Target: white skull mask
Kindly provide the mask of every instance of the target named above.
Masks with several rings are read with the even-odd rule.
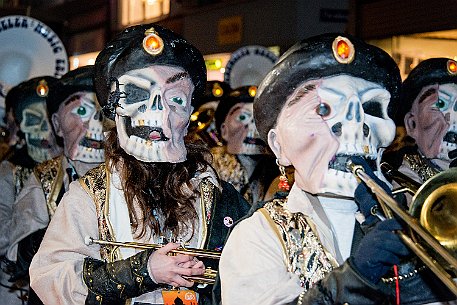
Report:
[[[390,93],[378,84],[363,79],[345,75],[324,78],[318,88],[318,95],[320,99],[320,104],[317,111],[323,118],[337,139],[339,144],[335,157],[329,164],[329,169],[324,177],[322,191],[347,196],[352,196],[358,183],[352,173],[347,172],[346,165],[347,158],[352,155],[359,155],[371,162],[372,168],[376,171],[376,162],[381,158],[377,151],[381,147],[387,147],[395,137],[395,123],[388,117],[387,110],[390,99]]]
[[[239,154],[254,155],[266,153],[266,145],[260,138],[260,136],[256,128],[253,115],[253,103],[236,103],[230,110],[221,126],[221,136],[227,143],[227,151],[232,154]]]
[[[37,162],[42,162],[56,156],[60,152],[60,148],[58,147],[47,116],[47,112],[45,107],[45,103],[41,102],[29,104],[22,112],[22,120],[20,124],[20,129],[25,135],[28,153],[31,158]]]
[[[457,149],[457,84],[443,84],[439,86],[439,101],[435,104],[438,109],[443,113],[445,120],[449,125],[448,129],[441,143],[440,148],[440,152],[438,156],[439,159],[447,161],[451,161],[448,155],[450,151]]]
[[[187,153],[183,138],[186,134],[190,116],[192,112],[191,100],[194,86],[187,72],[177,67],[155,65],[145,68],[132,70],[119,77],[117,84],[113,83],[112,90],[116,90],[118,84],[121,97],[116,112],[116,124],[120,145],[126,152],[141,161],[150,162],[165,162],[176,163],[186,161]]]
[[[104,161],[104,155],[103,142],[104,140],[101,108],[95,103],[96,97],[94,92],[79,92],[71,95],[66,101],[61,104],[57,113],[53,114],[52,120],[57,134],[64,139],[64,153],[69,159],[81,161],[87,163],[100,163]]]

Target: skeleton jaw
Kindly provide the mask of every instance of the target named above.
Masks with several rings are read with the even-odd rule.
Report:
[[[80,141],[77,147],[77,152],[74,160],[76,160],[88,163],[100,163],[104,161],[104,141],[103,143],[104,138],[103,134],[94,132],[87,131],[83,138]]]
[[[330,193],[343,196],[352,197],[354,196],[354,192],[358,184],[356,177],[347,169],[346,164],[350,156],[360,156],[364,158],[373,171],[377,171],[377,160],[378,156],[373,147],[359,144],[347,144],[345,148],[341,149],[341,145],[338,151],[342,150],[346,152],[338,152],[335,156],[329,163],[327,172],[324,177],[322,191],[324,193]],[[354,150],[347,149],[349,147],[354,148]]]

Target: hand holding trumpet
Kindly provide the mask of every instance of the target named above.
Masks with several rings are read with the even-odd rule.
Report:
[[[183,254],[169,255],[171,251],[180,247],[180,244],[174,243],[168,243],[151,254],[148,261],[149,272],[157,283],[167,284],[176,287],[192,287],[195,282],[185,279],[189,277],[203,275],[205,271],[205,267],[202,261],[200,261],[194,256]]]

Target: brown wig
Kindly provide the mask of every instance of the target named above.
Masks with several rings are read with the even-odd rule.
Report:
[[[186,140],[187,160],[180,163],[154,162],[143,162],[128,154],[120,147],[115,126],[109,131],[105,144],[105,150],[106,160],[115,166],[120,173],[124,194],[128,207],[133,230],[137,231],[139,224],[144,224],[140,229],[140,238],[146,234],[146,226],[150,227],[152,232],[158,235],[169,229],[176,237],[180,228],[188,229],[189,223],[193,231],[195,227],[197,216],[193,203],[199,191],[198,189],[193,189],[190,180],[199,171],[203,172],[210,167],[211,157],[209,150],[199,143],[191,143]],[[154,216],[154,212],[164,216],[165,220],[161,231],[158,219]],[[134,203],[136,199],[142,212],[142,220],[135,212]],[[187,190],[192,189],[192,194]]]

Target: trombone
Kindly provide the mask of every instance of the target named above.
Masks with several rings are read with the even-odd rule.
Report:
[[[160,244],[153,244],[134,242],[121,242],[101,240],[95,239],[89,236],[85,236],[85,244],[88,245],[96,244],[100,245],[109,246],[130,248],[141,249],[158,249],[164,246]],[[221,252],[219,252],[194,248],[187,248],[181,247],[168,252],[174,254],[183,254],[198,257],[213,259],[220,259]],[[181,276],[184,278],[195,282],[199,284],[214,284],[217,275],[217,271],[207,267],[203,275],[191,276]]]
[[[447,269],[453,271],[456,275],[457,267],[457,258],[449,251],[430,233],[422,225],[424,218],[426,223],[430,223],[430,217],[434,210],[439,212],[445,209],[444,203],[450,196],[448,195],[457,189],[457,182],[449,182],[451,176],[454,181],[457,176],[457,171],[452,169],[450,173],[443,172],[430,179],[418,189],[413,198],[412,207],[413,215],[420,209],[421,217],[421,223],[417,219],[406,212],[394,198],[393,198],[365,172],[362,166],[354,164],[350,159],[345,166],[358,178],[367,185],[376,196],[385,214],[388,218],[392,218],[395,214],[403,220],[409,227],[411,231],[419,236],[425,243],[427,247],[431,248],[441,257],[440,261],[444,261]],[[397,233],[401,239],[446,286],[457,296],[457,284],[453,281],[452,277],[438,261],[428,254],[423,246],[418,242],[417,238],[409,236],[403,232],[399,231]],[[456,212],[455,207],[457,204],[457,195],[454,193],[451,199],[451,212]],[[455,246],[455,242],[449,242],[445,240],[442,242],[447,246]],[[427,198],[423,198],[423,192],[431,194]],[[416,208],[420,203],[422,207]],[[435,223],[441,221],[435,219]],[[452,237],[455,239],[455,231]],[[438,239],[443,239],[439,235]]]

